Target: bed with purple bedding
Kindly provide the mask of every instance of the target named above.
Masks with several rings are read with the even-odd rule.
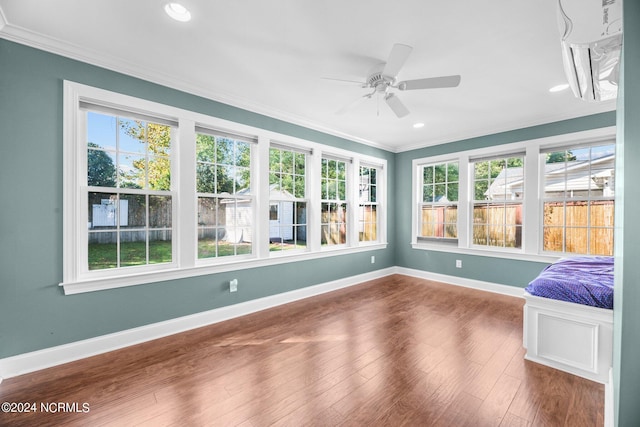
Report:
[[[569,258],[563,258],[545,268],[525,289],[531,295],[596,307],[609,309],[613,309],[613,276],[614,262],[613,257],[597,256],[581,256]]]

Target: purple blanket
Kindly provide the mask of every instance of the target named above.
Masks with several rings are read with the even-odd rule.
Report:
[[[613,309],[613,295],[614,281],[613,277],[614,265],[613,257],[596,256],[596,257],[579,256],[571,258],[564,258],[545,268],[525,289],[531,295],[609,309]]]

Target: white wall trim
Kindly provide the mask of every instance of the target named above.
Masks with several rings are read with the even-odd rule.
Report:
[[[614,395],[613,372],[613,368],[609,368],[609,376],[608,383],[605,384],[605,388],[604,417],[604,427],[614,427]]]
[[[396,270],[395,266],[375,271],[332,281],[262,298],[156,323],[84,340],[0,359],[0,382],[5,378],[9,378],[81,359],[190,330],[249,314],[284,304],[355,285],[394,274]]]
[[[459,286],[481,290],[520,298],[524,298],[524,291],[522,288],[477,280],[454,276],[436,273],[420,270],[401,267],[395,267],[395,272],[398,274],[402,274],[410,276],[444,283]]]

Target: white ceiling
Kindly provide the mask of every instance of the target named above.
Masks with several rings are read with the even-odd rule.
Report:
[[[460,0],[441,2],[422,0],[237,0],[233,1],[181,0],[194,16],[188,24],[174,21],[163,12],[165,0],[0,0],[0,37],[13,40],[288,121],[394,151],[400,151],[612,110],[616,102],[588,103],[574,98],[570,91],[548,93],[549,87],[565,81],[560,53],[560,37],[556,25],[556,0]],[[358,85],[324,79],[329,78],[364,81],[370,68],[386,60],[394,43],[403,43],[415,48],[397,77],[401,80],[457,74],[463,77],[458,88],[396,92],[412,113],[399,120],[382,100],[370,99],[345,115],[336,115],[336,111],[368,92]],[[414,122],[425,122],[423,129],[413,129]]]

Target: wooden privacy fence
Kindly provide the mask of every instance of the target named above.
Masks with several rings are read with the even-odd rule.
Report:
[[[553,251],[562,251],[579,254],[605,255],[610,257],[613,253],[614,213],[614,201],[610,200],[587,201],[582,200],[578,201],[558,202],[544,202],[544,228],[543,232],[544,250]]]
[[[586,201],[585,200],[564,202],[544,202],[543,250],[552,251],[580,254],[613,255],[614,211],[614,202],[610,200]],[[473,211],[473,243],[480,245],[515,247],[522,247],[522,206],[518,204],[494,205],[486,204],[484,205],[475,205]],[[421,237],[456,237],[457,208],[449,206],[424,206],[422,210],[421,227]]]

